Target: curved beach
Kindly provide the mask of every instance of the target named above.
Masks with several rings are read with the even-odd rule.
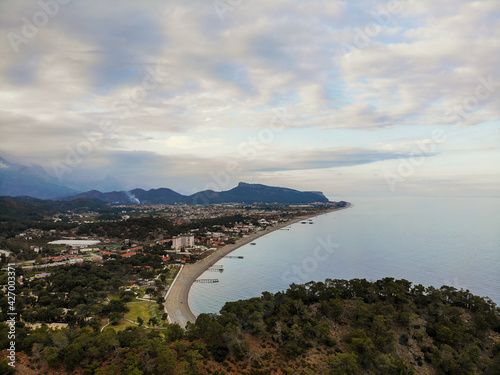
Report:
[[[195,323],[196,317],[189,308],[188,299],[189,290],[197,278],[217,262],[233,251],[257,239],[274,231],[307,219],[351,207],[349,206],[328,210],[323,212],[300,216],[294,218],[284,223],[281,223],[273,227],[252,234],[239,240],[234,244],[226,245],[204,259],[194,264],[187,264],[182,267],[166,295],[165,310],[168,314],[170,323],[177,323],[184,328],[188,322]]]

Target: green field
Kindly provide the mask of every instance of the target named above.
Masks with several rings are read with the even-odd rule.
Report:
[[[125,320],[126,318],[136,323],[139,316],[143,321],[143,325],[150,327],[153,325],[148,322],[152,317],[156,317],[158,324],[154,327],[166,327],[168,324],[168,320],[162,321],[163,311],[159,309],[158,304],[154,301],[151,302],[134,299],[134,300],[126,304],[130,311],[124,315],[124,319],[120,320],[117,325],[109,325],[106,329],[109,327],[118,331],[122,330],[129,326],[134,326],[135,324]],[[180,268],[170,266],[165,272],[167,284],[171,283],[179,271]],[[139,298],[143,297],[145,293],[146,287],[135,290]],[[118,298],[118,293],[110,293],[108,296],[109,299],[114,299]]]
[[[137,301],[127,303],[127,307],[131,310],[125,314],[125,318],[135,321],[137,321],[137,317],[141,317],[145,323],[143,323],[147,325],[148,320],[152,317],[152,310],[156,308],[156,302]]]
[[[143,325],[150,327],[149,318],[156,317],[158,324],[154,327],[165,327],[168,325],[168,321],[163,322],[161,319],[163,312],[158,309],[158,304],[155,302],[151,302],[135,300],[126,304],[130,311],[125,314],[123,319],[119,321],[117,325],[109,325],[108,327],[112,328],[118,331],[122,330],[129,326],[136,326],[136,324],[130,322],[124,319],[127,319],[132,321],[137,322],[137,318],[140,317],[143,319]]]

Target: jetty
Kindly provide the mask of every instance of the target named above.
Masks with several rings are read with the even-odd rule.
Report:
[[[205,271],[216,272],[222,272],[224,271],[223,266],[224,265],[216,265],[212,266]]]
[[[200,283],[215,283],[219,282],[219,279],[198,279],[196,280],[195,281],[195,282]]]

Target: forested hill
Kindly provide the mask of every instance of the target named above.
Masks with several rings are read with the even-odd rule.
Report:
[[[387,278],[374,282],[358,279],[350,280],[331,280],[291,286],[287,291],[274,294],[264,292],[261,297],[226,304],[219,315],[203,314],[184,331],[176,324],[164,330],[148,330],[142,327],[133,327],[117,333],[109,327],[102,332],[84,328],[68,329],[56,332],[43,328],[28,333],[21,322],[16,328],[18,354],[18,373],[27,374],[51,373],[108,374],[320,374],[390,374],[500,374],[500,312],[493,302],[447,286],[439,288],[414,286],[409,281]],[[7,325],[2,322],[0,336],[3,348],[7,348]],[[6,368],[6,362],[0,362],[0,368]]]
[[[71,200],[79,198],[90,199],[98,199],[107,203],[132,204],[138,204],[142,203],[151,204],[172,204],[176,203],[199,204],[242,203],[271,203],[294,204],[305,204],[321,202],[325,203],[330,201],[322,193],[317,191],[313,192],[300,191],[288,188],[267,186],[260,184],[251,184],[240,182],[235,188],[225,191],[220,191],[206,190],[187,196],[182,195],[170,189],[165,188],[148,190],[136,189],[129,191],[124,191],[104,193],[95,190],[73,196],[67,197],[64,200]]]
[[[111,213],[119,211],[110,207],[100,200],[92,199],[77,199],[70,201],[63,201],[45,200],[29,197],[15,197],[5,196],[0,198],[0,221],[16,221],[31,220],[40,221],[59,212],[64,211],[71,210],[75,212],[95,211],[101,213]]]

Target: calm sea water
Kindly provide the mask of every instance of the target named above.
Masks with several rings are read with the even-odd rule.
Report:
[[[201,278],[218,278],[221,282],[208,284],[194,283],[189,295],[189,304],[195,315],[205,312],[218,313],[225,302],[260,296],[263,291],[275,292],[286,289],[291,282],[323,281],[327,278],[340,279],[365,278],[369,280],[375,280],[385,277],[404,278],[416,284],[439,286],[448,285],[469,290],[477,295],[490,297],[495,303],[500,304],[500,198],[404,198],[400,197],[382,198],[352,197],[343,199],[353,203],[353,207],[313,218],[313,224],[292,224],[289,230],[278,230],[256,240],[256,245],[245,245],[230,255],[244,255],[244,259],[223,259],[218,264],[223,265],[224,273],[206,272]]]

